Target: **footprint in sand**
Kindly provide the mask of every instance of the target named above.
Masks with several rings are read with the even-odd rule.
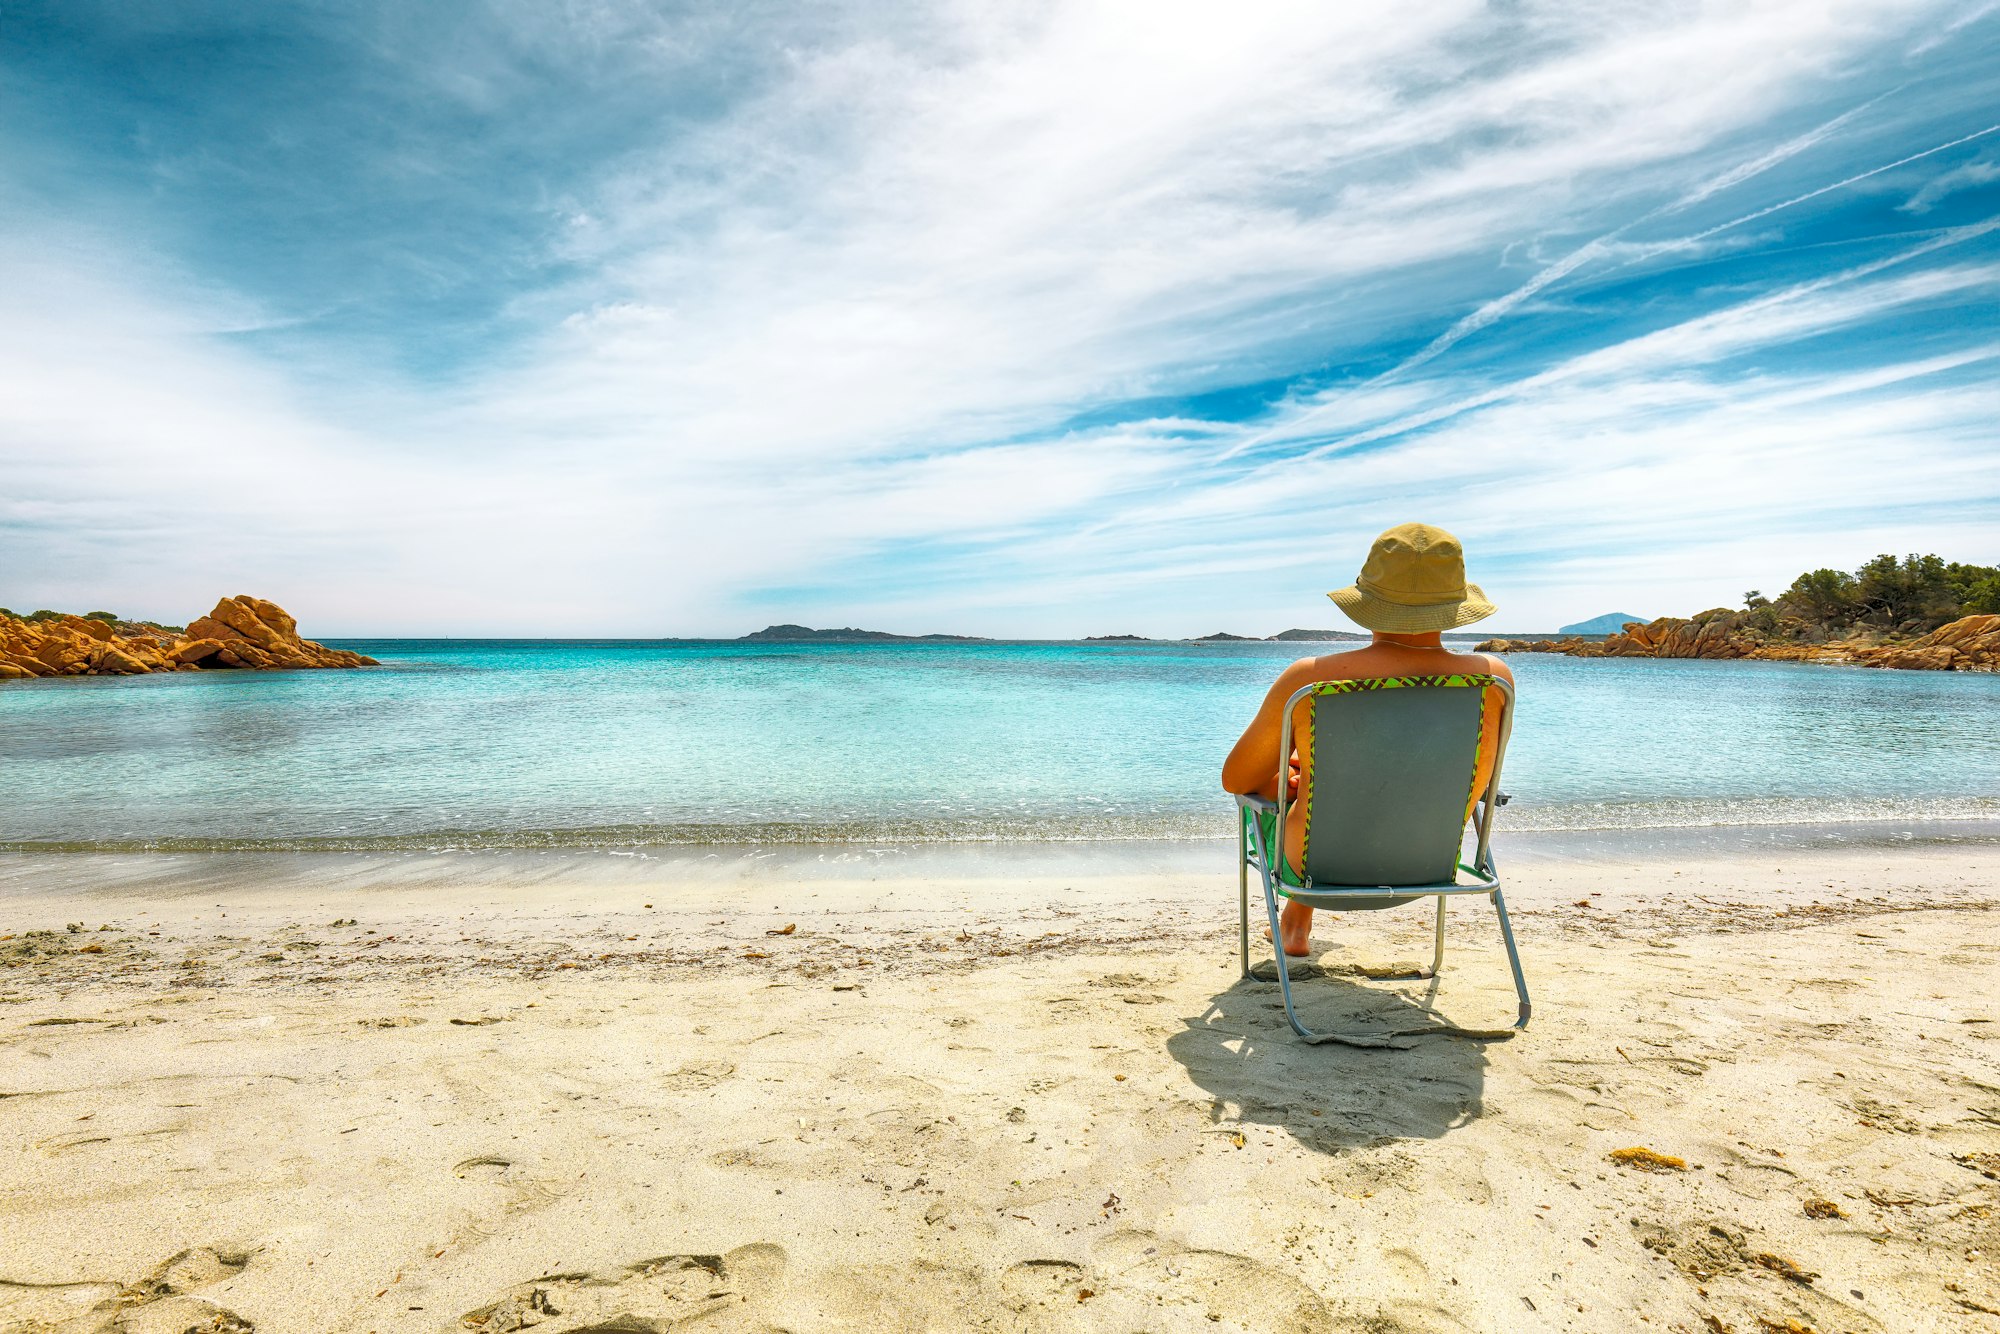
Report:
[[[1094,1248],[1087,1264],[1061,1259],[1032,1259],[1011,1266],[998,1277],[998,1295],[1019,1329],[1191,1329],[1286,1334],[1325,1334],[1361,1327],[1393,1334],[1433,1327],[1408,1325],[1391,1316],[1376,1312],[1364,1326],[1333,1309],[1303,1282],[1284,1271],[1234,1253],[1185,1248],[1146,1232],[1119,1232]]]
[[[1069,1261],[1053,1259],[1031,1259],[1011,1266],[1001,1276],[999,1284],[1003,1300],[1015,1312],[1026,1312],[1039,1307],[1054,1306],[1061,1309],[1079,1304],[1078,1292],[1087,1291],[1086,1272],[1083,1266]]]
[[[1226,1329],[1232,1324],[1266,1334],[1331,1334],[1346,1324],[1310,1287],[1289,1273],[1239,1254],[1216,1250],[1186,1249],[1151,1234],[1134,1231],[1108,1238],[1094,1253],[1094,1268],[1104,1275],[1103,1297],[1123,1299],[1154,1310],[1177,1308],[1199,1314]],[[1401,1327],[1386,1323],[1385,1331]]]
[[[1329,1334],[1346,1326],[1302,1281],[1243,1256],[1217,1251],[1188,1250],[1144,1232],[1126,1232],[1108,1239],[1093,1250],[1087,1264],[1063,1258],[1033,1258],[1007,1266],[964,1312],[992,1303],[1002,1309],[980,1313],[1021,1331],[1088,1329],[1192,1329],[1280,1334]]]
[[[225,1248],[197,1247],[177,1253],[130,1285],[98,1282],[39,1284],[0,1282],[0,1328],[27,1334],[210,1334],[254,1334],[253,1323],[229,1310],[187,1294],[234,1277],[248,1265],[251,1252]]]
[[[783,1328],[819,1334],[902,1334],[906,1331],[1021,1330],[993,1300],[980,1272],[972,1267],[927,1260],[891,1264],[847,1265],[820,1271],[793,1286],[798,1300],[784,1311]]]
[[[507,1334],[532,1328],[539,1334],[610,1334],[658,1334],[699,1318],[704,1329],[762,1329],[751,1310],[781,1283],[786,1265],[785,1252],[775,1245],[757,1243],[719,1255],[673,1255],[640,1262],[612,1272],[549,1275],[514,1286],[496,1300],[463,1315],[460,1327],[488,1334]],[[728,1320],[720,1314],[741,1307],[742,1321]]]
[[[128,1297],[146,1299],[186,1294],[235,1276],[248,1266],[252,1253],[248,1251],[197,1247],[182,1251],[166,1260],[128,1289]]]
[[[99,1331],[108,1328],[108,1321],[117,1308],[118,1284],[106,1281],[88,1281],[37,1283],[0,1280],[0,1330],[39,1334],[75,1330]]]
[[[659,1084],[662,1089],[674,1092],[692,1092],[710,1090],[735,1075],[736,1067],[733,1063],[718,1060],[692,1063],[662,1077]]]
[[[103,1328],[106,1334],[254,1334],[254,1324],[234,1313],[201,1300],[187,1297],[169,1297],[122,1312]]]

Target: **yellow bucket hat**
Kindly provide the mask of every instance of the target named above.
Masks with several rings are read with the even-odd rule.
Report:
[[[1462,545],[1454,535],[1436,526],[1408,522],[1387,530],[1375,540],[1356,583],[1327,594],[1350,619],[1373,631],[1410,634],[1439,631],[1471,624],[1492,614],[1496,610],[1477,585],[1465,581]]]

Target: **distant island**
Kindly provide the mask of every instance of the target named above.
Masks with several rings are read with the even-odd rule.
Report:
[[[971,642],[994,642],[983,637],[945,634],[907,635],[848,627],[819,629],[789,623],[769,626],[764,629],[741,636],[738,641],[785,642],[867,642],[890,641],[923,642],[932,641]]]
[[[1272,641],[1368,641],[1373,637],[1367,634],[1340,630],[1327,630],[1292,628],[1268,637]]]
[[[1608,613],[1579,622],[1559,627],[1557,634],[1562,635],[1613,635],[1621,632],[1627,623],[1646,624],[1653,618],[1623,613]]]
[[[1775,599],[1751,589],[1740,608],[1717,607],[1687,618],[1661,617],[1593,642],[1574,634],[1559,640],[1490,639],[1477,646],[1485,652],[1561,653],[1573,657],[1625,657],[1771,660],[1919,670],[2000,671],[2000,568],[1945,561],[1934,554],[1897,557],[1884,553],[1850,573],[1825,568],[1804,573]]]
[[[817,629],[798,624],[787,623],[773,625],[739,637],[735,642],[945,642],[986,643],[999,642],[988,637],[945,634],[906,635],[851,627]],[[1264,638],[1218,632],[1183,641],[1161,640],[1148,636],[1127,633],[1085,636],[1078,642],[1095,643],[1140,643],[1163,642],[1234,643],[1313,641],[1367,642],[1370,635],[1346,631],[1293,628]]]

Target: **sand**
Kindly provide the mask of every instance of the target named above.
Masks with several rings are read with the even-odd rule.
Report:
[[[629,859],[0,857],[0,1331],[901,1331],[2000,1330],[2000,855],[1977,845],[1522,861],[1508,890],[1537,1006],[1533,1027],[1508,1041],[1424,1036],[1397,1050],[1306,1046],[1291,1039],[1271,982],[1238,977],[1234,881],[1219,847],[1135,874],[1117,854],[1028,862],[728,855],[661,867]],[[1321,963],[1300,990],[1309,1019],[1352,1032],[1508,1023],[1513,999],[1489,909],[1459,900],[1441,979],[1369,980],[1368,967],[1426,957],[1426,909],[1320,922]]]

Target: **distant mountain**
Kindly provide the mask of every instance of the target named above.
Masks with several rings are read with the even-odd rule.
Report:
[[[1130,634],[1114,634],[1098,636],[1085,636],[1083,642],[1151,642],[1149,637]]]
[[[980,637],[938,634],[911,636],[848,627],[825,629],[817,629],[795,624],[778,624],[740,637],[739,641],[782,642],[803,642],[948,641],[971,642],[978,641]]]
[[[1254,637],[1237,635],[1225,632],[1217,632],[1212,634],[1197,637],[1191,642],[1259,642]]]
[[[1322,630],[1293,628],[1268,637],[1273,641],[1368,641],[1372,636],[1352,632],[1336,630]]]
[[[1626,622],[1649,623],[1651,618],[1623,613],[1606,613],[1581,622],[1561,626],[1557,633],[1563,635],[1574,635],[1615,634],[1621,632]]]

